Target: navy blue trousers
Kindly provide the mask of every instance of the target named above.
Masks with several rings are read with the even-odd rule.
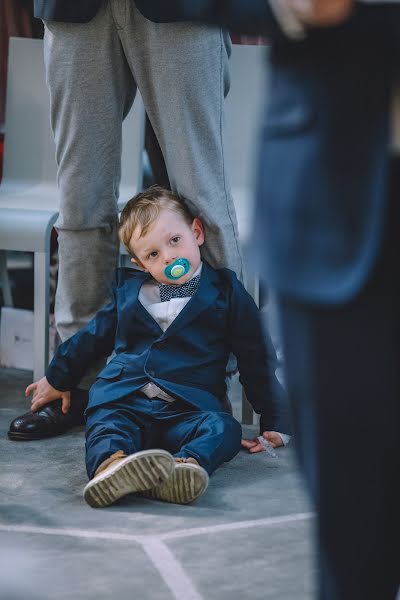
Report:
[[[88,477],[92,478],[99,465],[117,450],[122,450],[128,455],[148,448],[163,448],[177,457],[193,457],[210,474],[223,463],[232,459],[241,448],[241,426],[230,414],[223,412],[210,412],[196,411],[179,399],[172,403],[156,399],[151,400],[140,394],[134,394],[132,398],[89,409],[86,415],[86,462]]]

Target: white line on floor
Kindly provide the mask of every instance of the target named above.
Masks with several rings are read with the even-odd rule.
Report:
[[[133,542],[140,544],[158,571],[164,582],[171,591],[175,600],[203,600],[197,591],[181,565],[165,542],[173,539],[199,535],[210,534],[256,527],[271,526],[310,519],[314,516],[313,513],[298,513],[295,514],[229,523],[173,531],[156,535],[135,535],[122,533],[73,528],[57,528],[22,525],[0,525],[0,532],[66,536],[87,539],[103,539],[117,541]]]
[[[158,535],[158,539],[172,539],[207,534],[218,533],[224,531],[232,531],[254,527],[278,525],[291,522],[306,520],[314,517],[314,513],[299,513],[295,514],[269,518],[237,522],[218,525],[213,525],[202,527],[173,531]]]
[[[192,582],[186,574],[183,568],[170,549],[166,546],[164,542],[154,537],[148,536],[148,538],[143,539],[142,544],[144,550],[160,574],[165,583],[171,591],[176,600],[202,600],[202,598],[195,588]]]
[[[130,541],[145,545],[147,539],[151,539],[165,540],[198,535],[217,533],[225,531],[233,531],[246,528],[278,525],[286,523],[310,519],[315,515],[312,513],[298,513],[289,515],[229,523],[218,525],[212,525],[204,527],[192,528],[162,533],[156,535],[152,534],[148,536],[86,529],[70,528],[55,528],[24,525],[4,525],[0,524],[0,531],[16,533],[25,533],[62,536],[77,537],[88,539],[105,539],[117,541]]]
[[[25,533],[60,536],[74,537],[88,539],[103,539],[119,541],[131,541],[141,543],[141,539],[135,535],[104,531],[80,529],[68,528],[70,529],[44,527],[21,525],[0,525],[0,531],[18,533]]]

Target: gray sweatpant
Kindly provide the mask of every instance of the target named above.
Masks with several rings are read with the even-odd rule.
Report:
[[[51,118],[55,139],[61,197],[60,215],[56,225],[59,235],[59,277],[56,298],[56,322],[62,341],[71,336],[89,320],[105,302],[118,254],[117,229],[117,204],[120,175],[122,120],[131,107],[138,87],[164,156],[171,187],[194,204],[206,227],[206,242],[203,255],[214,267],[228,266],[242,278],[242,267],[235,212],[225,172],[222,134],[224,97],[229,89],[228,61],[230,50],[230,37],[219,29],[209,28],[188,22],[157,24],[145,19],[137,9],[133,0],[107,0],[93,20],[85,24],[47,22],[45,29],[45,63],[51,103]],[[89,387],[95,373],[96,367],[81,381],[80,387]]]

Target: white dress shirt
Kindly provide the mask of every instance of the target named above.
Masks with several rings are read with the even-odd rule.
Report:
[[[173,298],[168,301],[160,302],[160,295],[159,284],[156,280],[152,279],[143,283],[140,289],[138,298],[141,303],[158,324],[164,333],[191,298],[191,296],[180,298]],[[140,390],[149,398],[157,397],[172,403],[175,399],[162,390],[152,382],[148,382]],[[202,262],[194,273],[193,277],[201,274],[202,268]]]
[[[191,296],[180,298],[173,298],[168,301],[160,302],[160,295],[159,284],[156,280],[152,279],[142,284],[140,290],[138,299],[158,324],[163,331],[165,332],[191,298]],[[201,262],[198,268],[193,275],[193,278],[201,274],[202,268],[202,264]]]

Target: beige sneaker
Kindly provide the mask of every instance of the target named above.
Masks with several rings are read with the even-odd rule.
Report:
[[[109,506],[127,494],[139,492],[150,489],[161,484],[170,477],[174,469],[175,464],[173,456],[165,450],[159,449],[152,449],[138,452],[120,459],[113,460],[112,464],[98,473],[84,488],[84,499],[92,508]]]
[[[171,476],[161,484],[151,489],[141,493],[140,495],[149,498],[179,504],[187,504],[192,502],[205,492],[209,483],[209,478],[208,474],[204,468],[197,464],[192,464],[189,462],[176,462]]]

